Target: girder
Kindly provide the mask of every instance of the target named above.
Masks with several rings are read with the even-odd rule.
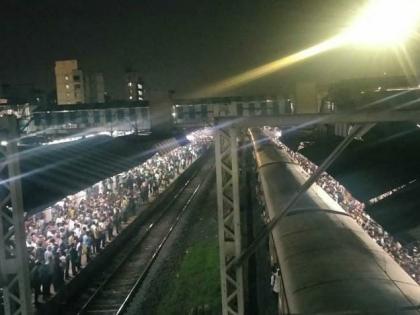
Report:
[[[225,130],[221,129],[216,132],[215,137],[216,170],[217,186],[218,214],[219,249],[222,299],[223,315],[244,315],[244,309],[243,266],[236,267],[232,264],[242,251],[241,238],[240,206],[239,193],[239,170],[238,161],[237,130],[232,128]]]
[[[0,285],[3,289],[4,314],[9,315],[23,315],[32,314],[31,295],[25,233],[24,224],[24,213],[20,180],[20,170],[17,146],[18,127],[16,118],[13,116],[8,116],[0,118],[0,137],[6,141],[6,145],[1,147],[0,150],[4,157],[0,168],[7,168],[8,178],[2,178],[1,185],[5,194],[1,197],[0,206]]]

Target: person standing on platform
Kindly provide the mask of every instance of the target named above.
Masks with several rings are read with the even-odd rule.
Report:
[[[52,281],[54,289],[55,294],[56,293],[63,287],[64,283],[64,274],[63,265],[60,259],[59,255],[55,255],[53,262],[52,271],[53,269],[52,276]]]
[[[51,263],[50,261],[46,261],[45,263],[41,265],[40,272],[40,277],[42,285],[42,293],[44,300],[48,299],[51,294],[50,290],[51,282],[51,272],[50,268]]]
[[[274,267],[273,270],[270,281],[273,292],[277,297],[280,292],[280,268],[278,267]]]
[[[41,262],[37,260],[36,259],[33,269],[32,269],[30,274],[31,280],[31,285],[34,291],[34,304],[37,306],[39,303],[38,299],[40,294],[41,294]]]
[[[78,253],[77,251],[74,243],[73,242],[70,246],[69,253],[69,257],[71,265],[72,275],[73,277],[77,274],[79,267],[78,259],[79,261]]]

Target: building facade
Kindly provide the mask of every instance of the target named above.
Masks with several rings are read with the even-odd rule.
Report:
[[[60,105],[94,103],[105,103],[104,93],[105,95],[104,80],[103,75],[100,73],[88,74],[80,69],[77,60],[65,60],[61,61],[56,61],[55,66],[56,85],[57,95],[57,104]]]
[[[138,101],[142,101],[145,99],[144,96],[144,84],[141,78],[137,72],[133,72],[129,71],[131,72],[126,72],[125,77],[125,99],[128,101],[134,102]]]
[[[85,75],[85,95],[86,103],[104,103],[105,101],[105,95],[104,78],[102,73],[92,73],[94,74]]]
[[[57,93],[57,105],[76,104],[85,103],[84,83],[83,72],[78,67],[78,60],[64,60],[62,61],[56,61],[55,66],[56,87]]]

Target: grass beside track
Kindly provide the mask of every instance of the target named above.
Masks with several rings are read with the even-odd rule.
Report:
[[[215,239],[214,240],[199,241],[187,249],[181,262],[177,273],[174,280],[170,284],[168,290],[158,308],[157,314],[161,315],[174,314],[188,314],[193,307],[208,305],[211,310],[218,309],[221,304],[220,295],[219,266],[218,245]]]

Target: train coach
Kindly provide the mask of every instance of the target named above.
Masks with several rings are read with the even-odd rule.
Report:
[[[358,223],[320,189],[313,185],[285,216],[281,219],[272,232],[274,247],[280,268],[281,284],[280,304],[283,314],[420,314],[420,287],[362,228]],[[265,201],[267,214],[271,219],[280,213],[305,180],[299,166],[292,161],[287,154],[265,139],[260,129],[254,129],[249,131],[253,143],[259,178]]]
[[[126,132],[136,130],[142,132],[149,131],[151,126],[150,119],[149,107],[139,103],[131,103],[123,102],[125,103],[97,104],[99,105],[91,104],[63,105],[36,109],[32,113],[31,118],[25,131],[29,134],[36,133],[43,133],[48,134],[59,133],[78,132],[89,129],[99,132],[108,131],[121,131]]]
[[[278,97],[224,97],[222,98],[194,99],[180,100],[176,100],[172,110],[173,119],[175,124],[184,125],[206,122],[213,125],[214,119],[225,117],[235,118],[236,117],[259,116],[276,116],[293,113],[293,104],[291,100]]]

